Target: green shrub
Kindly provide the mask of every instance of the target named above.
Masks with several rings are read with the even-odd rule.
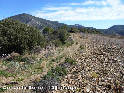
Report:
[[[80,48],[81,50],[85,48],[84,47],[83,45],[80,45]]]
[[[17,21],[13,20],[9,18],[1,21],[0,22],[0,55],[5,54],[12,53],[13,51],[21,54],[28,51],[32,50],[34,46],[38,46],[40,45],[42,47],[46,46],[45,45],[45,39],[43,35],[42,35],[40,31],[35,28],[29,26],[25,24],[23,24]]]
[[[59,38],[62,43],[65,44],[66,40],[69,38],[69,34],[67,30],[61,29],[59,31]]]
[[[65,61],[66,62],[72,65],[75,65],[76,63],[76,61],[71,58],[66,58]]]
[[[80,31],[76,28],[72,27],[69,32],[74,33],[76,33]]]
[[[60,66],[58,66],[54,69],[51,70],[55,73],[55,74],[59,76],[63,76],[67,74],[67,72],[65,68]]]
[[[16,75],[8,72],[6,71],[0,70],[0,76],[3,76],[7,78],[8,77],[15,77]]]
[[[51,59],[52,63],[53,62],[57,61],[55,59]]]
[[[53,41],[54,45],[57,47],[62,46],[62,42],[59,40],[57,39]]]
[[[76,42],[76,45],[78,45],[78,42]]]
[[[36,58],[32,57],[34,56],[28,57],[18,56],[16,57],[12,57],[14,58],[9,57],[11,58],[4,60],[7,61],[12,61],[10,62],[14,61],[16,64],[16,62],[20,63],[21,62],[25,62],[27,64],[34,63],[32,62],[36,61]]]
[[[48,71],[47,75],[44,76],[44,79],[53,78],[57,78],[58,79],[66,75],[67,73],[67,72],[66,68],[59,66],[57,66],[57,67],[53,69],[53,68],[49,71]]]
[[[73,40],[68,40],[65,42],[65,46],[69,47],[70,46],[75,43],[74,42]]]
[[[6,89],[0,88],[0,92],[2,93],[5,92]]]
[[[47,41],[47,45],[50,45],[48,44],[52,42],[56,47],[57,47],[61,46],[67,43],[67,42],[71,42],[69,41],[68,40],[68,39],[70,35],[68,31],[68,28],[65,26],[63,26],[57,29],[54,29],[50,27],[48,27],[44,28],[43,33]]]
[[[62,58],[64,58],[65,55],[62,54],[62,55],[56,57],[56,62],[59,63]]]
[[[45,27],[43,31],[43,34],[48,35],[52,34],[54,31],[54,29],[50,27]]]

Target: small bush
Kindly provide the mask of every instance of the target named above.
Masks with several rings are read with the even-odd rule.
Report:
[[[65,55],[61,55],[56,58],[56,62],[59,63],[60,61]]]
[[[76,61],[71,58],[66,58],[65,61],[66,62],[72,65],[75,65],[76,63]]]
[[[57,60],[53,59],[50,61],[54,62]]]
[[[21,62],[29,63],[29,64],[34,62],[36,59],[34,58],[32,57],[34,56],[30,57],[25,57],[21,56],[17,56],[12,58],[10,57],[11,58],[4,60],[7,61],[12,61],[20,63]]]
[[[59,31],[59,38],[62,43],[65,44],[66,40],[69,38],[69,34],[67,30],[61,29]]]
[[[67,31],[69,30],[66,26],[62,26],[62,27],[56,29],[50,28],[52,27],[47,27],[43,29],[43,35],[45,36],[47,43],[46,45],[49,45],[51,42],[57,47],[61,46],[67,43],[67,42],[71,42],[69,41],[68,40],[68,39],[70,35],[71,34]]]
[[[1,93],[6,91],[6,89],[0,88],[0,91]]]
[[[61,41],[57,39],[58,40],[54,40],[53,43],[54,43],[56,47],[62,46],[62,42]]]
[[[63,76],[67,74],[67,72],[65,68],[63,67],[57,66],[56,68],[52,70],[55,74],[59,76]]]
[[[44,27],[43,34],[48,35],[52,34],[54,31],[54,29],[50,27],[46,27],[45,29]]]
[[[68,40],[67,40],[65,44],[65,46],[69,47],[70,46],[75,43],[73,42],[75,41],[70,40],[72,41]]]
[[[81,50],[85,48],[84,47],[83,45],[80,45],[80,48]]]
[[[46,76],[45,75],[44,79],[52,78],[56,78],[59,79],[61,77],[66,75],[67,73],[67,72],[66,68],[59,66],[57,66],[57,67],[53,69],[53,68],[49,71],[48,72]]]
[[[72,33],[76,33],[80,31],[76,28],[72,27],[69,32]]]
[[[0,76],[3,76],[7,78],[10,77],[15,77],[17,75],[7,72],[8,71],[4,71],[0,70]]]
[[[78,45],[78,42],[76,42],[76,45]]]

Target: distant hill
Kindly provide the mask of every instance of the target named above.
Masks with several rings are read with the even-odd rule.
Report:
[[[57,28],[65,25],[71,28],[78,28],[76,29],[84,28],[92,30],[96,29],[92,27],[85,27],[79,24],[72,25],[68,25],[63,23],[60,23],[56,21],[52,21],[37,17],[30,15],[31,14],[21,13],[23,14],[19,14],[11,17],[9,17],[15,20],[17,20],[25,24],[27,24],[31,26],[35,26],[37,28],[41,30],[46,27],[51,27],[56,29]]]
[[[120,35],[124,36],[124,25],[115,25],[107,29],[101,29],[100,31],[104,33],[104,34],[111,35]]]
[[[41,30],[48,26],[49,27],[55,28],[60,27],[66,24],[61,23],[56,22],[58,21],[52,21],[40,18],[34,16],[24,13],[23,14],[19,14],[11,17],[9,17],[15,20],[17,20],[25,24],[27,24],[31,26],[33,26]]]

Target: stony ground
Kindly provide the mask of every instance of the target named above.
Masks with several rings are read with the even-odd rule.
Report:
[[[43,68],[43,72],[41,74],[37,74],[29,77],[24,80],[20,83],[19,82],[19,86],[23,85],[27,86],[29,85],[33,85],[32,81],[37,81],[41,83],[37,83],[39,84],[45,84],[42,81],[43,76],[46,74],[51,67],[55,68],[57,65],[61,65],[67,69],[67,75],[61,78],[61,82],[59,82],[60,87],[61,86],[65,86],[76,87],[76,89],[72,90],[73,89],[67,90],[69,89],[55,90],[48,92],[50,93],[124,93],[124,39],[110,38],[106,36],[89,34],[81,34],[77,33],[79,34],[73,34],[71,35],[74,41],[74,45],[67,47],[63,47],[55,49],[54,47],[53,49],[47,48],[49,49],[42,52],[45,52],[40,54],[36,57],[41,58],[45,60],[40,64],[41,66],[39,67]],[[66,65],[64,62],[66,57],[72,58],[72,59],[76,60],[76,64],[74,65]],[[16,91],[14,92],[13,90],[6,93],[49,93],[47,92],[29,91]],[[52,84],[57,85],[53,83],[59,83],[55,81],[57,80],[52,80]],[[51,63],[51,58],[53,60],[54,58],[55,62]],[[51,53],[51,56],[47,55]]]
[[[113,38],[109,38],[104,36],[92,35],[82,35],[82,37],[80,36],[78,37],[81,37],[78,42],[84,48],[79,48],[72,57],[77,60],[77,64],[68,68],[68,75],[64,77],[61,81],[61,85],[64,86],[76,86],[77,88],[74,93],[124,93],[124,40],[120,39]],[[69,90],[61,90],[54,92],[55,93],[73,93],[73,91]]]

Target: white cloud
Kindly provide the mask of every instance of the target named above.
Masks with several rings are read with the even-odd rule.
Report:
[[[46,7],[48,8],[44,8],[42,9],[47,11],[50,10],[54,10],[56,11],[59,10],[57,11],[62,10],[68,10],[73,8],[70,7]]]
[[[98,5],[98,6],[102,5],[106,5],[107,3],[106,4],[105,0],[101,1],[90,0],[80,3],[71,3],[68,5]]]
[[[33,16],[34,15],[38,17],[44,18],[52,20],[61,21],[75,21],[92,20],[113,20],[124,19],[124,5],[122,4],[121,4],[120,0],[103,0],[99,1],[89,0],[85,2],[78,4],[80,3],[73,3],[73,4],[71,3],[72,6],[66,7],[48,7],[44,8],[41,10],[40,10],[33,12]],[[92,6],[84,7],[84,5],[93,5],[91,4],[96,5],[101,5],[101,7],[96,6]],[[79,6],[73,7],[73,5],[81,5],[83,6]]]
[[[99,1],[89,0],[81,4],[84,5],[106,5],[106,2],[104,1]]]

